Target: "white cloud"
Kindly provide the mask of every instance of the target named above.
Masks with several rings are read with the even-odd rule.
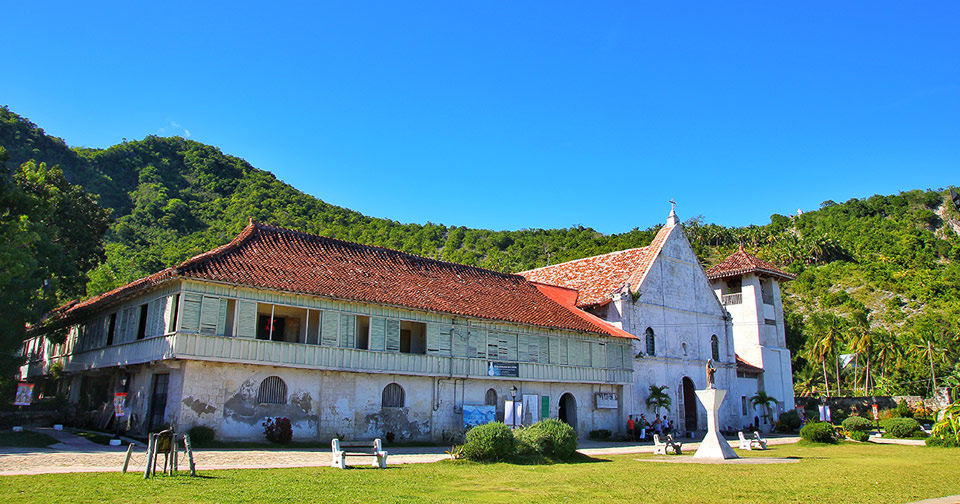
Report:
[[[191,134],[189,130],[185,128],[175,121],[169,121],[169,127],[170,135],[181,136],[185,138],[190,138]],[[158,132],[161,134],[167,133],[168,127],[165,126],[158,129]]]

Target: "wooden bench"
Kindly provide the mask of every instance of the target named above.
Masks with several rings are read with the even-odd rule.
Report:
[[[338,439],[333,439],[331,443],[332,449],[332,466],[346,469],[346,456],[369,456],[376,457],[372,467],[386,468],[387,452],[383,450],[380,438],[369,441],[354,441],[342,442]]]
[[[654,454],[667,455],[669,449],[679,456],[682,452],[682,444],[674,441],[671,435],[668,435],[666,442],[662,442],[659,434],[654,434],[653,438],[655,447]]]

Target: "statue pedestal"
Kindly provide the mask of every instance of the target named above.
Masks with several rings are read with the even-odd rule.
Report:
[[[727,441],[720,435],[718,427],[718,410],[726,394],[726,390],[713,389],[695,390],[696,395],[707,411],[707,432],[693,458],[704,459],[734,459],[738,457]]]

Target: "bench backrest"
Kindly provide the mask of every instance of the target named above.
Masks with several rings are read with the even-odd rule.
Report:
[[[738,431],[739,440],[742,441],[746,441],[746,439],[742,431]]]
[[[660,445],[665,444],[661,442],[659,434],[654,434],[653,438],[654,440],[655,445]]]
[[[370,450],[372,452],[378,452],[382,451],[382,444],[379,438],[367,441],[368,440],[347,441],[341,442],[341,440],[335,438],[331,442],[332,451],[342,451],[346,448],[359,449],[361,448]]]

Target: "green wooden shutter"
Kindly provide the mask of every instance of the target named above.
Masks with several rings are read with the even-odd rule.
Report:
[[[484,358],[486,353],[486,332],[484,329],[470,328],[468,336],[468,342],[467,357],[472,358]]]
[[[203,296],[201,305],[199,333],[212,335],[217,334],[217,326],[220,310],[220,298],[207,296]]]
[[[549,353],[549,362],[553,364],[560,364],[559,351],[559,345],[557,337],[548,337]]]
[[[328,311],[321,314],[321,344],[325,346],[337,346],[338,341],[339,321],[339,314],[335,312],[330,312]]]
[[[633,369],[633,348],[632,344],[627,344],[622,346],[622,369]]]
[[[453,334],[448,330],[440,330],[438,335],[439,341],[438,351],[440,355],[448,356],[452,356],[452,344]],[[467,328],[463,328],[459,330],[460,334],[458,338],[462,341],[466,339],[468,334]]]
[[[500,334],[495,332],[489,332],[487,339],[487,358],[491,360],[499,360],[500,356],[499,347],[499,341]]]
[[[540,335],[538,338],[539,344],[539,357],[538,361],[542,363],[549,363],[550,361],[549,345],[548,343],[549,337]]]
[[[592,359],[591,366],[597,368],[607,368],[606,361],[607,363],[606,347],[605,343],[600,342],[591,344],[592,348]]]
[[[540,352],[540,340],[538,335],[529,335],[527,339],[527,343],[528,361],[533,362],[539,362]]]
[[[383,351],[385,348],[385,342],[386,320],[378,317],[371,317],[370,334],[369,349],[374,350]]]
[[[356,330],[355,326],[356,320],[356,316],[351,314],[341,313],[340,316],[340,332],[341,336],[340,341],[340,346],[346,348],[355,348],[355,338]]]
[[[218,318],[216,334],[219,335],[226,335],[226,330],[227,308],[228,300],[224,298],[220,298],[220,302]]]
[[[472,343],[472,331],[465,328],[456,328],[451,334],[449,326],[446,330],[452,339],[452,352],[454,357],[474,357],[470,352],[470,346]]]
[[[400,344],[400,324],[399,320],[389,319],[386,322],[386,351],[391,352],[399,352]]]
[[[183,308],[181,316],[181,321],[180,325],[182,330],[186,332],[198,332],[200,327],[201,306],[203,295],[192,293],[185,293],[183,296]],[[129,324],[134,328],[136,324]]]
[[[249,338],[255,338],[257,330],[257,303],[253,301],[247,301],[241,300],[237,302],[237,326],[236,333],[238,337]]]
[[[529,354],[528,350],[529,344],[529,340],[528,335],[524,334],[518,335],[518,341],[517,360],[522,361],[529,361]]]
[[[570,363],[569,354],[569,339],[565,337],[561,337],[556,340],[558,348],[558,363],[562,365],[567,365]]]
[[[434,323],[428,323],[426,327],[426,342],[427,346],[426,351],[427,354],[439,354],[439,326]]]

